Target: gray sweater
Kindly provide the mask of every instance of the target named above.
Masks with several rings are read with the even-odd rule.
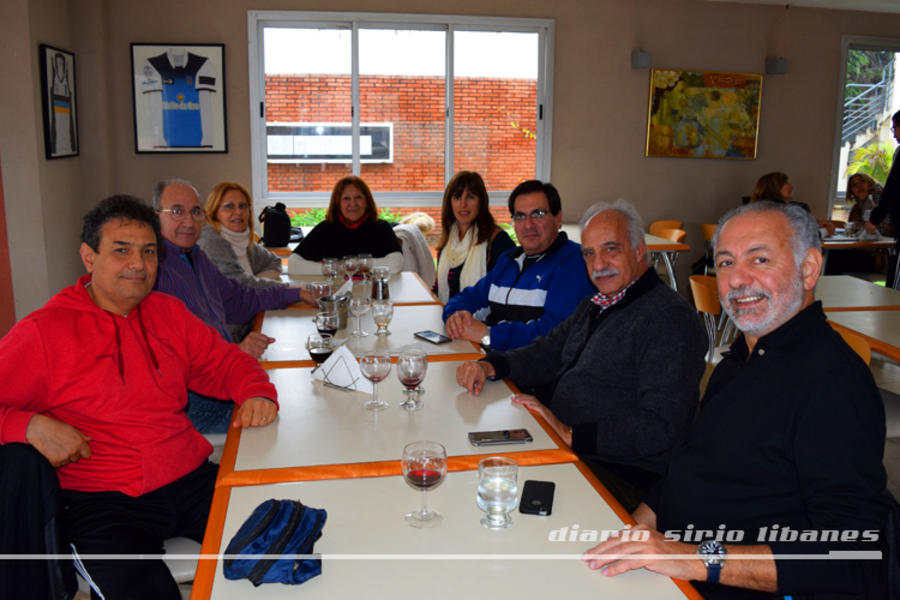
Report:
[[[281,270],[282,266],[281,258],[256,243],[250,245],[248,249],[248,259],[254,274],[246,273],[238,262],[237,257],[229,242],[222,237],[213,227],[206,225],[202,230],[197,243],[223,275],[231,279],[235,279],[245,286],[259,288],[285,287],[285,283],[265,278],[256,277],[255,274],[268,270]]]
[[[521,388],[556,384],[549,409],[564,423],[573,428],[573,451],[587,459],[637,467],[660,475],[665,473],[672,448],[681,440],[697,406],[707,344],[705,331],[694,309],[680,296],[661,281],[652,269],[648,269],[628,290],[622,301],[598,315],[599,308],[588,298],[582,301],[568,319],[527,346],[504,352],[492,353],[486,358],[496,369],[498,377],[508,377]]]

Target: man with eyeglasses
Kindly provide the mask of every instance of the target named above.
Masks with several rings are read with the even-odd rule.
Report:
[[[463,363],[457,370],[458,383],[477,396],[487,381],[507,377],[521,389],[551,387],[551,391],[542,395],[543,401],[527,393],[514,396],[513,401],[541,415],[563,441],[570,446],[626,508],[633,509],[667,469],[671,451],[684,433],[697,405],[707,343],[704,329],[695,310],[648,267],[642,220],[630,203],[620,200],[592,205],[581,220],[583,263],[578,267],[588,273],[596,289],[593,295],[584,299],[567,320],[544,336],[523,347],[503,352],[491,352],[482,360]]]
[[[307,291],[296,288],[252,288],[224,276],[196,244],[206,218],[196,188],[187,181],[175,179],[158,182],[153,197],[153,206],[160,215],[163,248],[155,290],[178,297],[188,309],[228,341],[237,342],[241,349],[258,359],[274,339],[257,332],[251,332],[242,340],[233,340],[226,325],[247,323],[260,311],[282,308],[301,301],[313,302]],[[228,430],[233,404],[229,401],[218,400],[189,392],[188,417],[200,433],[223,433]]]
[[[447,303],[443,313],[447,333],[452,338],[478,342],[491,349],[502,350],[519,347],[548,332],[568,317],[582,299],[591,293],[592,287],[582,265],[579,245],[569,240],[560,229],[562,218],[560,196],[554,185],[535,180],[520,183],[510,195],[508,204],[520,246],[502,255],[493,269],[477,283],[464,289]]]
[[[865,229],[868,234],[878,234],[877,226],[890,214],[892,223],[899,224],[894,226],[895,239],[899,251],[900,249],[900,211],[900,169],[897,158],[900,154],[895,152],[894,160],[879,201],[870,214],[869,219],[865,224]],[[900,289],[900,279],[896,275],[897,256],[892,254],[889,264],[886,283],[896,289]],[[900,144],[900,110],[892,115],[892,130],[895,140]]]

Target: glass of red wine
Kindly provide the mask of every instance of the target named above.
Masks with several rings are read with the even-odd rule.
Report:
[[[443,480],[447,471],[447,461],[446,450],[442,444],[430,441],[418,441],[407,444],[403,449],[401,463],[402,471],[405,481],[414,489],[422,491],[422,502],[421,509],[406,514],[404,518],[409,525],[419,528],[436,527],[442,520],[442,515],[436,511],[429,509],[427,502],[427,491],[439,485]]]
[[[406,397],[399,407],[411,411],[421,409],[424,403],[419,399],[424,390],[420,387],[427,370],[427,353],[419,347],[409,347],[402,350],[397,360],[397,374],[401,383],[405,388],[404,393]]]
[[[317,331],[321,334],[327,334],[333,336],[336,334],[338,327],[338,314],[334,312],[321,311],[316,314],[315,321]]]
[[[327,334],[311,334],[307,340],[307,348],[311,358],[316,364],[315,370],[326,360],[330,357],[334,350],[334,341],[332,336]]]
[[[391,368],[391,362],[390,355],[386,352],[374,352],[363,355],[359,361],[361,371],[364,377],[373,383],[373,391],[371,399],[365,402],[363,406],[367,409],[375,411],[387,408],[391,405],[387,401],[378,399],[377,395],[378,383],[387,377]]]

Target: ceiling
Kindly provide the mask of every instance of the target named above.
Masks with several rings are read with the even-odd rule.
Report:
[[[900,13],[900,0],[707,0],[715,2],[734,2],[785,6],[786,7],[798,7],[831,9],[865,11],[869,12]]]

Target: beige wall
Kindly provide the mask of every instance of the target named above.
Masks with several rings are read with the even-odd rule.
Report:
[[[680,262],[681,272],[703,251],[699,223],[713,221],[749,191],[758,175],[775,169],[788,172],[795,186],[795,197],[810,204],[814,212],[823,216],[827,205],[842,34],[889,36],[900,30],[900,15],[716,3],[699,0],[563,0],[553,3],[525,3],[509,0],[458,0],[451,6],[435,0],[271,0],[262,6],[248,0],[142,1],[84,0],[7,0],[1,11],[3,43],[19,53],[14,61],[4,52],[0,63],[23,78],[34,79],[37,43],[44,41],[77,51],[82,157],[44,162],[39,117],[32,115],[39,95],[5,88],[0,96],[0,148],[6,177],[8,160],[24,168],[5,187],[12,249],[19,243],[30,252],[13,252],[17,315],[22,316],[80,273],[75,262],[59,254],[75,251],[72,229],[77,216],[104,194],[120,191],[148,197],[156,179],[176,175],[193,180],[202,191],[225,177],[250,183],[247,30],[247,9],[343,10],[436,13],[554,18],[556,22],[555,81],[552,178],[563,194],[566,221],[573,221],[595,200],[623,196],[635,202],[645,219],[678,218],[686,221],[689,242],[696,250]],[[630,69],[630,52],[638,46],[652,53],[652,66],[762,73],[766,55],[782,55],[789,59],[789,74],[764,78],[758,160],[748,161],[644,158],[649,71]],[[205,155],[136,155],[133,150],[129,42],[225,43],[228,153]],[[6,124],[15,125],[15,141],[7,140]],[[30,210],[39,195],[43,210],[37,214]],[[30,20],[31,40],[20,23]]]

